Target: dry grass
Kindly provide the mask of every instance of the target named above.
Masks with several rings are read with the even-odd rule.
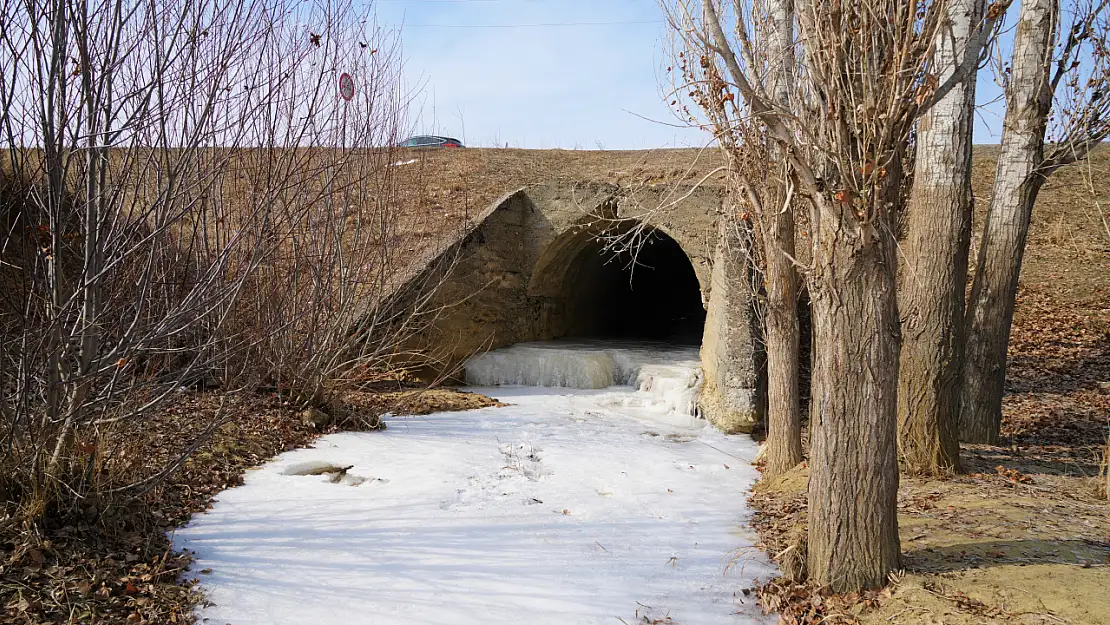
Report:
[[[1101,323],[1110,323],[1110,239],[1101,222],[1098,205],[1110,208],[1110,149],[1104,147],[1094,151],[1088,162],[1068,167],[1057,172],[1046,182],[1036,204],[1021,276],[1021,284],[1028,291],[1045,295],[1061,306],[1074,307],[1086,316],[1098,318]],[[975,223],[976,232],[980,231],[990,199],[997,152],[995,147],[980,146],[976,148],[973,170],[973,184],[976,204]],[[972,259],[974,264],[977,243],[973,242]],[[1019,306],[1017,315],[1024,313]]]
[[[442,238],[459,229],[505,194],[530,184],[559,183],[569,186],[582,183],[607,183],[629,188],[661,184],[703,184],[718,186],[724,183],[724,173],[712,173],[724,163],[716,150],[675,149],[650,151],[580,151],[465,148],[409,150],[397,152],[397,162],[402,173],[419,177],[429,200],[408,207],[401,242],[407,252],[417,253],[425,244],[443,244]]]
[[[964,458],[972,472],[947,481],[903,478],[899,494],[899,519],[905,571],[886,592],[856,594],[845,615],[832,617],[820,608],[811,614],[830,623],[942,623],[959,625],[1057,622],[1096,625],[1110,623],[1110,596],[1104,590],[1110,582],[1110,511],[1088,478],[1043,473],[1025,474],[1012,467],[1022,465],[1022,455],[993,449],[987,452],[966,449]],[[758,486],[751,499],[762,510],[756,525],[768,550],[774,553],[790,548],[799,525],[805,521],[805,489],[809,469],[801,467],[775,481]],[[809,612],[808,600],[820,595],[810,588],[808,595],[797,591],[795,586],[780,583],[770,598],[777,601],[781,592],[793,590],[801,604],[793,607],[792,617]],[[811,623],[804,618],[786,622]]]
[[[433,195],[448,201],[447,209],[455,213],[469,201],[471,207],[482,207],[506,192],[529,184],[559,182],[570,184],[586,182],[604,182],[626,186],[672,183],[676,184],[697,182],[724,163],[716,150],[674,149],[647,151],[576,151],[554,150],[488,149],[467,148],[460,150],[410,150],[400,160],[420,159],[429,173],[429,187]],[[725,177],[721,174],[709,177],[707,184],[722,185]]]

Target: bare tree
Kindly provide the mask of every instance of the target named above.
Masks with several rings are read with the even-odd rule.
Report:
[[[1061,9],[1058,0],[1026,0],[1021,4],[1006,85],[1007,110],[991,203],[986,217],[966,320],[966,340],[959,434],[961,441],[995,444],[999,441],[1008,344],[1021,265],[1033,209],[1039,191],[1047,177],[1061,167],[1085,158],[1091,149],[1110,135],[1110,72],[1108,53],[1108,3],[1104,0],[1074,4],[1071,25],[1060,38]],[[1054,139],[1046,152],[1046,134],[1051,128]]]
[[[275,113],[279,119],[292,120],[300,148],[285,141],[245,152],[236,163],[251,175],[243,196],[265,200],[271,208],[272,235],[267,240],[266,262],[255,273],[233,311],[233,322],[249,343],[232,364],[233,376],[278,389],[297,405],[338,410],[337,396],[370,373],[382,377],[390,367],[410,362],[396,347],[421,328],[426,298],[416,297],[402,310],[383,305],[407,256],[401,242],[408,217],[432,217],[420,201],[426,200],[419,162],[397,167],[400,149],[395,147],[406,131],[404,112],[410,96],[402,90],[400,44],[396,32],[366,27],[367,17],[345,0],[294,11],[267,52],[267,69],[261,78],[273,84]],[[344,74],[350,78],[351,99],[337,98],[336,85]],[[420,283],[418,290],[436,285]]]
[[[906,202],[903,178],[905,150],[915,119],[962,80],[967,58],[948,80],[941,81],[931,69],[932,49],[949,3],[885,1],[798,3],[797,12],[799,56],[791,108],[782,107],[769,91],[756,59],[766,44],[753,24],[764,16],[760,2],[736,2],[727,7],[710,0],[697,3],[679,0],[671,7],[672,23],[687,50],[681,66],[698,108],[720,118],[713,126],[726,151],[743,150],[746,128],[756,121],[781,150],[788,168],[787,191],[808,207],[812,263],[805,271],[812,303],[814,343],[810,462],[808,568],[814,580],[840,591],[881,585],[900,560],[895,504],[898,485],[896,402],[899,332],[895,286],[895,245],[893,227]],[[751,207],[767,216],[774,208],[757,204]],[[754,190],[758,181],[743,181],[746,190]]]
[[[899,292],[902,333],[898,398],[900,455],[905,469],[913,473],[944,474],[957,469],[959,452],[957,436],[959,381],[963,352],[962,329],[972,214],[971,189],[971,158],[976,66],[969,66],[962,79],[917,122],[915,147],[916,152],[912,191],[906,211],[907,235],[904,266]],[[979,57],[985,40],[971,37],[977,31],[987,3],[983,0],[952,0],[936,40],[932,62],[938,80],[948,80],[957,72],[966,56]]]
[[[5,251],[19,285],[4,336],[7,377],[3,391],[10,396],[3,435],[9,455],[39,489],[52,489],[77,465],[95,466],[96,425],[118,418],[117,410],[141,415],[200,373],[215,336],[209,325],[235,294],[242,281],[227,278],[227,267],[237,248],[260,232],[262,221],[246,214],[236,230],[196,219],[205,197],[220,185],[223,158],[210,150],[217,142],[237,146],[245,134],[230,122],[253,109],[244,82],[252,68],[251,43],[266,34],[264,5],[252,0],[240,0],[218,10],[203,0],[155,4],[90,3],[55,0],[7,7],[2,45],[11,62],[5,63],[3,131],[12,172],[28,182],[19,201],[18,228],[6,232]],[[139,399],[136,372],[164,359],[178,359],[177,373]],[[87,484],[69,486],[79,493]]]
[[[399,60],[388,36],[365,26],[369,16],[341,0],[307,4],[270,0],[145,0],[140,2],[4,1],[0,93],[6,168],[17,184],[2,240],[4,296],[0,317],[0,434],[6,478],[32,518],[54,503],[110,492],[140,493],[181,461],[136,482],[111,472],[127,462],[109,444],[108,431],[137,427],[180,389],[227,376],[231,363],[265,338],[244,331],[242,310],[266,269],[285,265],[290,250],[304,251],[294,269],[329,295],[314,293],[295,321],[312,316],[332,339],[312,352],[325,376],[342,376],[363,361],[357,344],[373,327],[342,327],[377,286],[365,277],[388,268],[365,261],[371,247],[351,240],[352,231],[389,237],[390,224],[359,230],[351,215],[370,215],[400,195],[388,175],[388,150],[404,103],[397,92]],[[343,108],[335,86],[343,65],[362,82],[355,105]],[[328,227],[306,230],[314,216],[327,211]]]
[[[769,213],[757,211],[763,243],[766,292],[765,341],[767,353],[768,397],[768,432],[765,476],[774,477],[792,468],[803,461],[799,380],[800,366],[800,332],[798,316],[799,276],[795,263],[795,205],[790,195],[789,170],[777,145],[771,142],[772,152],[766,166],[777,168],[776,183],[764,189],[773,192],[768,204],[780,208]],[[796,63],[794,51],[794,0],[770,0],[767,4],[766,34],[761,37],[767,41],[766,75],[769,95],[784,109],[791,106]]]
[[[679,42],[672,56],[680,69],[670,90],[670,99],[683,92],[696,93],[696,101],[707,119],[697,120],[674,98],[677,114],[687,123],[694,123],[720,139],[728,158],[729,192],[737,210],[727,209],[720,218],[726,222],[721,232],[728,232],[720,244],[739,245],[742,249],[736,250],[753,270],[752,285],[740,285],[751,289],[757,303],[754,310],[761,328],[767,366],[767,442],[761,453],[764,477],[772,478],[787,471],[803,461],[799,379],[800,373],[798,303],[800,279],[796,262],[795,194],[789,178],[789,168],[779,147],[760,124],[734,124],[727,109],[729,100],[681,69],[685,64],[686,44]],[[753,24],[766,46],[753,61],[766,81],[768,94],[785,110],[791,107],[796,59],[794,53],[794,0],[774,0],[766,4],[766,12]]]

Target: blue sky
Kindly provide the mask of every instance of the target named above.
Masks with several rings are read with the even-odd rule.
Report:
[[[637,115],[672,124],[677,123],[660,95],[665,30],[660,9],[654,0],[479,0],[447,1],[413,0],[375,0],[376,11],[382,25],[402,25],[406,73],[412,83],[423,80],[425,87],[421,110],[415,120],[418,130],[454,135],[469,145],[533,148],[637,149],[701,145],[706,139],[703,132],[646,121]],[[539,26],[570,22],[604,24],[569,26]]]
[[[417,131],[455,136],[471,146],[505,146],[525,148],[633,149],[702,146],[708,138],[701,130],[669,126],[678,123],[661,97],[660,86],[665,83],[665,27],[657,0],[374,0],[380,24],[402,27],[407,80],[425,87],[412,120]],[[1002,106],[997,105],[981,109],[976,130],[977,143],[997,142]],[[980,74],[980,103],[994,98],[1000,92],[988,71]],[[591,24],[568,26],[552,25],[585,22]]]

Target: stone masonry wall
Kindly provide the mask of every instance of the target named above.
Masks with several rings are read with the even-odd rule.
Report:
[[[418,340],[446,355],[445,366],[453,366],[475,352],[520,342],[552,339],[565,334],[567,300],[576,280],[570,273],[576,257],[599,237],[624,232],[640,224],[664,232],[679,244],[688,257],[701,286],[702,304],[708,310],[702,350],[705,381],[700,405],[704,415],[725,432],[750,431],[760,417],[758,385],[758,348],[753,332],[747,258],[740,247],[745,242],[717,226],[723,198],[716,189],[678,189],[669,185],[637,189],[634,194],[611,184],[591,183],[574,185],[530,185],[489,210],[483,221],[450,249],[459,259],[434,298],[443,309],[433,325]]]

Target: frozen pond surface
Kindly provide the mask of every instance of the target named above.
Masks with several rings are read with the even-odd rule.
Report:
[[[473,389],[511,403],[509,407],[388,419],[386,432],[330,435],[317,440],[316,447],[287,453],[248,475],[243,486],[223,492],[214,507],[177,533],[174,545],[197,552],[193,571],[212,568],[212,573],[198,576],[211,604],[199,613],[208,623],[242,625],[374,624],[618,624],[670,617],[676,625],[773,623],[742,590],[773,573],[764,556],[751,548],[755,535],[747,526],[746,492],[758,475],[749,464],[758,448],[747,436],[728,437],[675,408],[676,376],[696,385],[696,377],[639,355],[646,364],[663,366],[665,380],[647,383],[648,388],[616,387],[597,389],[506,387]],[[324,463],[351,467],[337,484],[327,475],[293,475]]]

